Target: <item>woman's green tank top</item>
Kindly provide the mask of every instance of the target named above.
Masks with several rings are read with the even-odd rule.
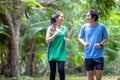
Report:
[[[60,33],[57,35],[56,36],[48,45],[48,61],[56,60],[57,61],[66,61],[66,47],[64,38],[66,35],[67,30],[65,26],[60,27],[62,28]]]

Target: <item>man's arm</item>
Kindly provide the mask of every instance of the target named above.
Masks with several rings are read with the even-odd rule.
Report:
[[[107,42],[108,38],[104,38],[106,39],[103,39],[102,43],[101,41],[100,44],[103,45]]]
[[[83,46],[88,47],[89,45],[89,43],[85,42],[83,39],[78,37],[78,40]]]
[[[106,39],[102,39],[104,40],[99,43],[97,43],[95,44],[96,48],[98,48],[102,47],[105,43],[106,41],[107,43],[108,38],[104,38]]]

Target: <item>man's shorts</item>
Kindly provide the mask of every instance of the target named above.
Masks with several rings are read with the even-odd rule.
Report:
[[[104,64],[104,58],[102,57],[100,58],[95,58],[89,59],[85,59],[85,67],[86,71],[90,71],[95,69],[94,68],[97,70],[103,70]]]

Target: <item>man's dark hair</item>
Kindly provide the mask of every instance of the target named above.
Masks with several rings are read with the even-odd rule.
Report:
[[[96,10],[90,10],[88,11],[91,15],[93,19],[95,16],[95,21],[97,21],[99,17],[98,15],[98,11]]]

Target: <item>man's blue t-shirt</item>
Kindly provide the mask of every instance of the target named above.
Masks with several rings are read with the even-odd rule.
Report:
[[[98,43],[102,42],[103,39],[108,38],[108,34],[104,25],[100,23],[96,23],[96,25],[95,26],[91,26],[88,22],[87,24],[83,25],[81,29],[79,34],[79,38],[83,38],[85,42],[88,42],[89,43],[89,47],[84,47],[84,54],[85,52],[84,57],[89,59],[90,58],[98,58],[103,57],[104,47],[103,45],[101,48],[97,48],[96,49],[95,44]]]

